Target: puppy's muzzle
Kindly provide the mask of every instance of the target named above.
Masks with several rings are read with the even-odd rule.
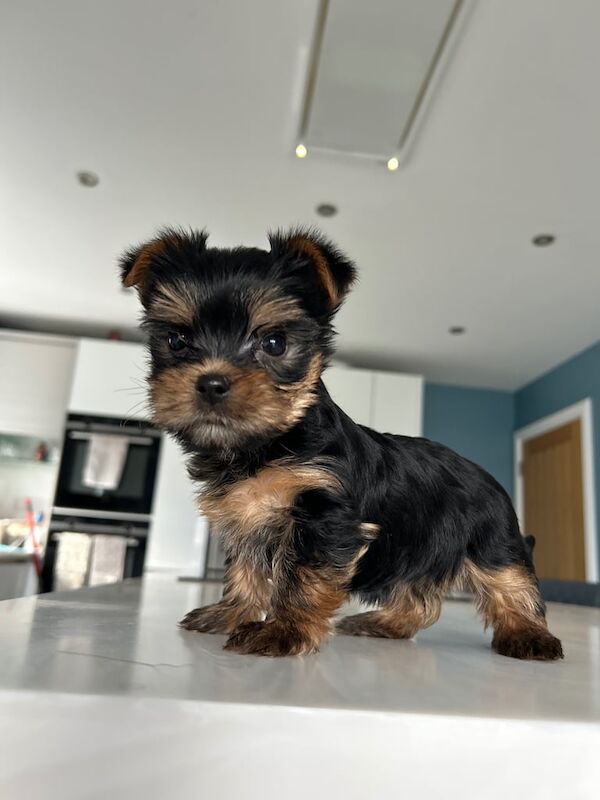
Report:
[[[208,374],[200,377],[196,384],[197,393],[201,402],[211,406],[215,406],[226,398],[230,390],[231,383],[226,377],[216,374]]]

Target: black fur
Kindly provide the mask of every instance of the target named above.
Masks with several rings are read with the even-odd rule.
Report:
[[[533,627],[513,649],[519,655],[556,658],[561,646],[549,633],[538,634],[545,625],[529,548],[524,543],[510,499],[501,486],[483,469],[442,445],[424,439],[384,434],[356,424],[333,402],[321,380],[306,391],[310,401],[302,416],[287,427],[270,421],[270,414],[250,432],[239,420],[227,417],[228,400],[223,403],[223,423],[227,428],[227,440],[197,435],[207,416],[216,413],[199,403],[172,420],[164,415],[156,421],[176,436],[189,456],[190,477],[217,499],[272,464],[315,465],[336,478],[337,487],[309,488],[297,494],[290,509],[292,524],[290,537],[275,529],[243,538],[244,553],[251,552],[252,568],[273,579],[272,613],[279,626],[289,622],[284,646],[280,626],[267,629],[278,632],[278,643],[271,642],[257,621],[247,625],[233,641],[237,650],[275,655],[302,651],[321,613],[304,595],[308,573],[318,583],[326,573],[335,586],[373,604],[389,604],[400,587],[449,587],[467,562],[492,577],[505,568],[515,568],[531,582]],[[121,262],[123,280],[136,271],[143,255],[145,270],[137,285],[143,303],[152,359],[150,383],[159,386],[164,373],[184,376],[213,358],[226,363],[240,384],[257,378],[273,391],[274,402],[285,409],[289,391],[306,380],[316,356],[324,367],[332,353],[333,317],[339,303],[331,303],[332,285],[336,297],[343,298],[355,278],[355,267],[337,248],[313,230],[271,234],[271,252],[252,248],[218,249],[206,247],[207,234],[167,229],[149,244],[127,252]],[[251,331],[251,308],[269,289],[279,299],[291,298],[302,312],[275,327],[287,335],[288,349],[280,358],[267,357],[260,347],[265,330]],[[156,318],[152,301],[162,286],[192,305],[193,317],[187,325]],[[198,630],[217,629],[214,607],[208,625],[199,609],[188,616],[186,626]],[[170,351],[167,336],[175,330],[185,337],[186,346],[179,352]],[[366,533],[362,523],[379,526],[376,538]],[[510,636],[504,635],[502,651],[511,654]],[[181,393],[187,396],[189,387],[182,382]],[[261,643],[252,650],[253,635]],[[226,606],[230,619],[233,600]],[[323,263],[329,271],[323,281]]]
[[[297,518],[321,519],[323,524],[317,528],[304,526],[296,537],[299,557],[303,564],[324,561],[324,542],[330,562],[342,562],[349,557],[348,530],[355,531],[348,521],[366,520],[380,525],[380,532],[360,562],[350,588],[368,602],[384,602],[397,582],[412,582],[426,577],[439,584],[454,577],[467,557],[486,570],[514,564],[534,569],[510,500],[503,488],[483,469],[444,446],[426,439],[384,434],[354,423],[333,401],[322,382],[319,387],[319,401],[293,429],[265,445],[239,453],[226,465],[210,453],[192,453],[189,470],[196,481],[211,480],[217,474],[219,479],[234,482],[291,453],[301,462],[321,460],[340,477],[344,490],[342,497],[318,490],[311,491],[297,498]],[[359,535],[353,534],[351,547],[358,548],[362,542]],[[334,517],[345,524],[331,524]]]

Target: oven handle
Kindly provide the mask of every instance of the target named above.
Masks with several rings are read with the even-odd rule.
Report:
[[[126,437],[129,443],[133,445],[150,446],[155,442],[151,437],[136,437],[127,435]],[[88,440],[95,434],[75,431],[69,431],[67,436],[71,439],[82,440]]]
[[[92,422],[67,419],[66,426],[66,431],[77,431],[99,433],[113,433],[117,435],[126,435],[130,433],[134,434],[137,433],[149,438],[160,439],[161,435],[160,431],[153,429],[149,426],[139,427],[130,426],[97,422]]]

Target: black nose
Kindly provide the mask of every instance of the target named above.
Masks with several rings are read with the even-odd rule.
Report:
[[[213,406],[223,400],[228,393],[230,388],[230,383],[228,379],[223,376],[214,374],[209,374],[200,377],[197,382],[197,390],[202,400]]]

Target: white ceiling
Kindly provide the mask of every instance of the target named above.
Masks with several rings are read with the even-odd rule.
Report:
[[[359,262],[362,280],[339,318],[341,354],[358,364],[422,371],[429,380],[513,389],[596,341],[600,334],[600,294],[598,196],[600,181],[600,104],[598,100],[600,2],[590,0],[477,0],[408,160],[395,174],[373,163],[292,156],[308,53],[317,11],[317,0],[50,0],[2,2],[0,25],[1,126],[0,319],[10,324],[61,319],[62,324],[131,326],[138,312],[135,298],[119,291],[115,268],[117,252],[166,223],[208,227],[213,245],[264,244],[267,228],[299,222],[317,223]],[[94,170],[102,179],[97,189],[83,189],[73,177],[80,168]],[[323,221],[313,213],[316,203],[339,204],[339,216]],[[550,231],[558,237],[553,248],[533,248],[531,236]],[[450,325],[466,325],[466,336],[448,336]]]

